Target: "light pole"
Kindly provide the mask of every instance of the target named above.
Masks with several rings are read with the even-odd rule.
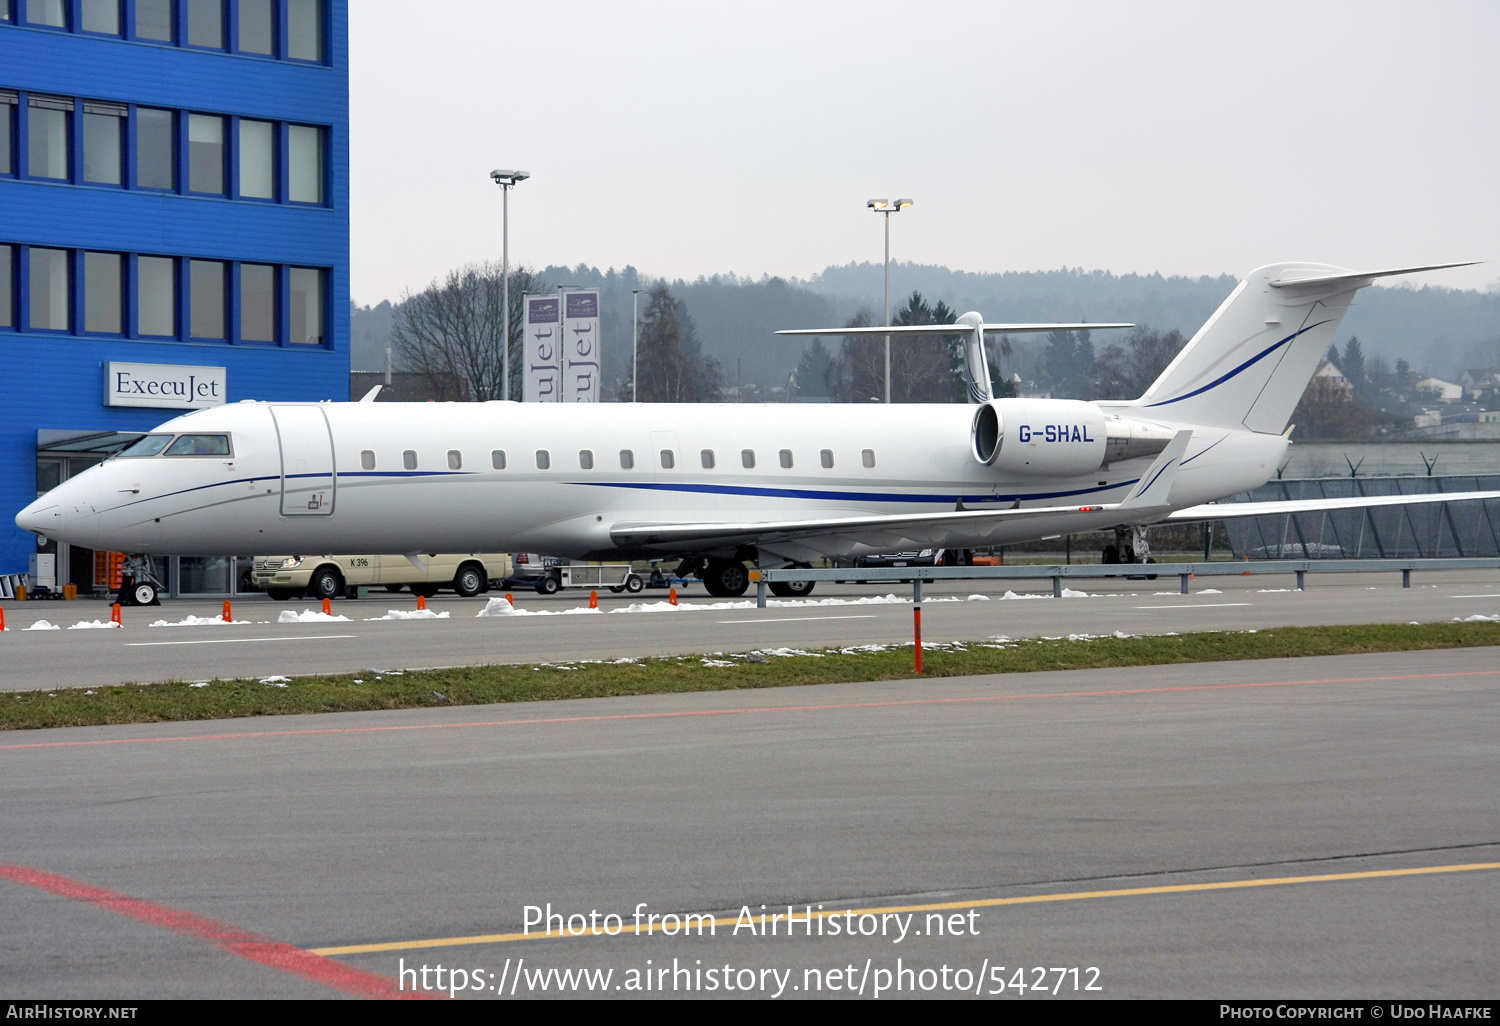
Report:
[[[885,298],[885,325],[889,326],[891,322],[890,309],[889,274],[890,250],[889,219],[890,215],[913,205],[913,199],[898,199],[893,202],[883,199],[872,199],[867,202],[867,207],[884,216],[885,230],[884,286]],[[886,334],[884,342],[885,403],[891,403],[891,361],[890,336]]]
[[[642,289],[633,289],[633,323],[632,346],[632,403],[637,402],[638,386],[638,329],[639,325],[638,304],[638,296]]]
[[[502,190],[503,203],[502,236],[502,270],[503,338],[502,399],[509,400],[509,312],[508,289],[508,191],[518,183],[529,178],[529,172],[514,170],[497,170],[490,172],[490,177]]]

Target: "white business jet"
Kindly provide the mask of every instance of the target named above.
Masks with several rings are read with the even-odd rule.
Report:
[[[126,450],[45,494],[15,518],[21,529],[96,549],[183,555],[334,551],[404,553],[420,566],[424,553],[537,550],[587,560],[681,557],[715,595],[741,595],[748,585],[747,562],[779,567],[922,547],[971,548],[1115,528],[1126,561],[1144,558],[1144,529],[1153,524],[1392,504],[1500,497],[1495,492],[1213,505],[1269,481],[1290,445],[1288,421],[1356,292],[1377,278],[1459,264],[1359,272],[1319,264],[1287,263],[1264,266],[1246,277],[1141,398],[1125,401],[994,399],[984,356],[985,335],[1112,325],[987,324],[973,312],[951,325],[803,331],[784,334],[964,335],[972,405],[484,404],[238,403],[174,417]],[[812,586],[785,584],[777,592],[804,595]]]

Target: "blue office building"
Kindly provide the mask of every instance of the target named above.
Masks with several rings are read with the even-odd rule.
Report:
[[[14,527],[13,514],[45,491],[168,418],[189,409],[244,399],[313,400],[348,398],[349,285],[347,0],[0,0],[0,523],[0,575],[26,573],[38,541]],[[235,575],[227,561],[183,558],[163,567],[175,592],[209,594],[233,591]],[[50,541],[41,551],[55,555],[56,584],[103,591],[105,557]]]

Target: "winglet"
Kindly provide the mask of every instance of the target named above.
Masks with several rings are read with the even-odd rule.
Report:
[[[372,403],[376,401],[376,398],[384,386],[378,383],[357,402],[364,403]]]
[[[1185,429],[1177,432],[1135,487],[1117,508],[1122,509],[1168,506],[1169,494],[1187,447],[1191,440],[1192,430]]]

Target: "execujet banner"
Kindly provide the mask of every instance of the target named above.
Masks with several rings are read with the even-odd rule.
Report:
[[[558,296],[527,296],[525,300],[524,353],[524,379],[523,402],[559,402],[561,397],[561,360],[559,301]]]
[[[565,299],[563,401],[598,403],[600,383],[600,332],[599,295],[597,291],[567,292]]]
[[[225,367],[148,364],[110,361],[105,364],[104,401],[105,406],[175,409],[201,409],[226,404],[227,372]]]

